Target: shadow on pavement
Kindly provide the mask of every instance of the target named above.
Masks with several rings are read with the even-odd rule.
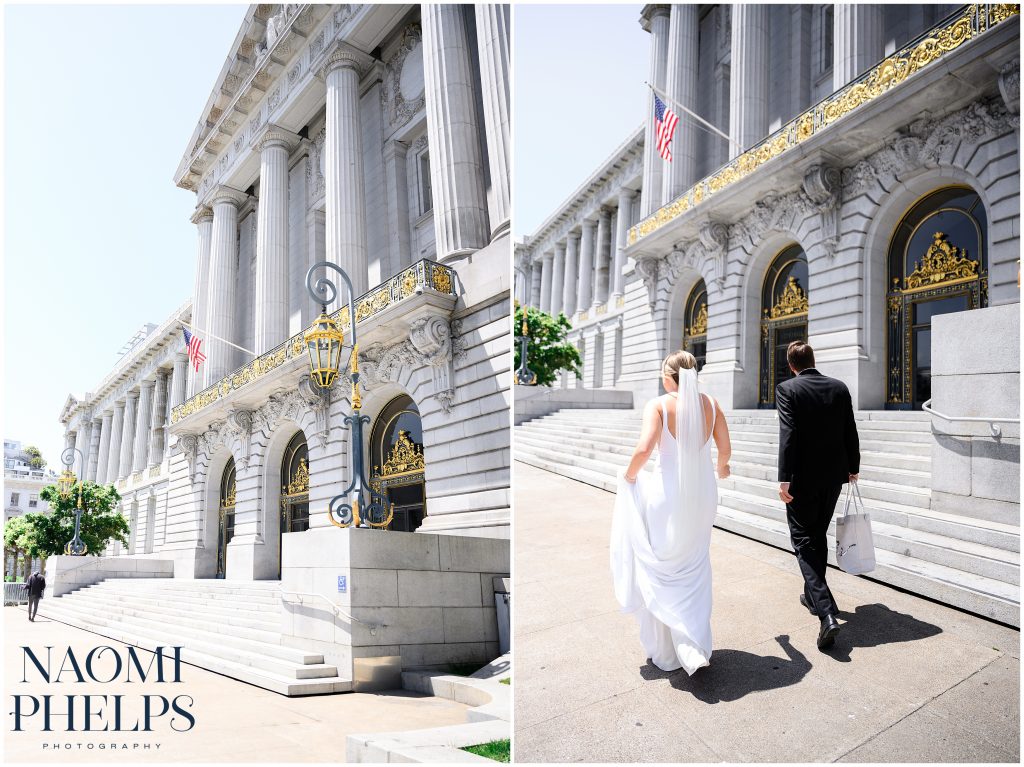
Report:
[[[858,606],[853,613],[840,611],[839,618],[843,621],[841,631],[836,640],[835,645],[823,654],[841,662],[850,662],[852,649],[913,641],[935,636],[943,631],[940,627],[915,618],[910,615],[895,611],[879,603]]]
[[[641,676],[648,680],[669,678],[673,688],[690,693],[699,700],[712,704],[724,701],[735,701],[750,693],[780,688],[799,683],[811,669],[811,665],[805,656],[792,646],[788,635],[779,635],[776,640],[787,657],[761,656],[746,651],[727,649],[714,651],[710,666],[700,669],[691,678],[685,671],[665,672],[650,663],[640,669]]]

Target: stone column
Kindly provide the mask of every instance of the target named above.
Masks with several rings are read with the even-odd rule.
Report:
[[[618,197],[618,211],[613,264],[612,291],[615,302],[624,295],[624,273],[626,261],[625,251],[631,218],[631,214],[635,191],[628,189],[620,189]]]
[[[540,277],[540,265],[536,262],[530,261],[530,269],[528,273],[529,285],[529,305],[538,309],[540,308],[541,282]]]
[[[140,386],[140,394],[136,422],[135,439],[132,471],[141,471],[147,466],[149,453],[151,423],[153,415],[153,401],[155,385],[154,381],[143,381]]]
[[[487,193],[488,209],[492,240],[510,228],[510,155],[509,126],[510,122],[509,93],[509,25],[510,8],[509,4],[480,4],[475,6],[477,40],[483,104],[483,120],[485,128],[490,181],[490,188]]]
[[[235,341],[235,330],[238,241],[238,210],[245,198],[240,192],[222,186],[215,194],[213,201],[213,219],[210,264],[210,276],[207,293],[206,310],[207,334],[204,338],[207,358],[199,370],[203,377],[203,387],[196,386],[197,390],[216,383],[234,369],[234,348],[213,336],[230,341]]]
[[[746,150],[766,136],[768,127],[769,39],[769,6],[756,4],[737,4],[732,7],[730,85],[730,136]],[[730,158],[736,156],[740,152],[731,144]]]
[[[540,308],[542,312],[550,313],[551,311],[553,254],[551,251],[543,254],[541,262],[540,299]]]
[[[86,426],[83,422],[75,433],[74,440],[74,447],[78,452],[74,453],[73,471],[79,479],[84,478],[88,465],[84,463],[86,459],[86,453],[88,449]]]
[[[164,426],[166,421],[168,384],[168,371],[164,369],[158,369],[156,377],[154,396],[154,402],[151,415],[148,466],[158,465],[163,460],[165,440]]]
[[[570,232],[567,236],[565,247],[565,257],[563,287],[563,311],[571,320],[577,309],[578,275],[578,264],[580,235],[576,232]]]
[[[565,247],[564,243],[556,243],[554,253],[552,265],[551,294],[551,313],[554,317],[564,310],[564,298]]]
[[[357,297],[368,290],[365,202],[364,198],[359,93],[360,67],[366,60],[352,48],[342,45],[331,54],[323,70],[326,87],[325,183],[326,189],[326,259],[344,269],[350,278]],[[333,307],[343,305],[347,300],[344,287],[339,286],[338,300]]]
[[[191,220],[198,228],[198,250],[194,283],[191,322],[205,342],[205,352],[209,349],[206,307],[208,299],[208,287],[210,276],[210,261],[213,221],[213,213],[210,208],[203,206],[196,211]],[[201,377],[197,373],[188,384],[188,395],[191,396],[202,388]]]
[[[466,16],[470,12],[465,6],[454,4],[424,4],[421,9],[425,92],[437,255],[440,262],[466,255],[488,244],[489,234],[486,192],[483,185],[484,170],[479,140],[471,47]]]
[[[115,402],[113,411],[110,442],[107,462],[104,475],[104,484],[115,483],[119,476],[120,459],[124,421],[126,402]]]
[[[578,274],[578,294],[577,307],[578,311],[585,312],[590,308],[593,296],[595,249],[595,237],[597,222],[592,220],[584,220],[582,226],[581,249]]]
[[[673,4],[671,8],[669,31],[666,92],[677,103],[697,113],[697,89],[699,22],[698,6],[694,4]],[[663,203],[668,203],[688,189],[696,180],[697,131],[692,118],[673,106],[680,119],[671,144],[672,162],[664,165],[663,194]]]
[[[388,211],[390,224],[388,235],[389,252],[392,274],[411,263],[410,224],[408,201],[409,196],[407,166],[408,145],[395,139],[384,143],[383,155]]]
[[[839,90],[849,82],[884,58],[884,6],[876,4],[835,4],[833,23],[833,90]]]
[[[184,402],[186,390],[185,383],[190,363],[186,354],[180,353],[175,356],[171,390],[171,406],[176,407]]]
[[[103,421],[99,418],[94,418],[91,425],[86,477],[88,481],[95,482],[97,477]]]
[[[124,479],[132,472],[133,451],[135,439],[136,409],[139,397],[139,391],[132,391],[127,394],[124,411],[123,426],[121,436],[121,444],[119,465],[117,479]]]
[[[599,211],[596,251],[594,270],[594,289],[593,304],[595,308],[608,300],[610,257],[610,211],[603,206]]]
[[[298,143],[298,137],[275,126],[270,126],[252,145],[260,154],[259,201],[257,216],[255,293],[254,309],[255,321],[255,351],[257,355],[267,352],[288,339],[289,301],[288,246],[288,193],[289,181],[288,160],[290,152]]]
[[[96,477],[95,481],[99,484],[106,484],[108,467],[111,449],[111,433],[113,422],[113,412],[107,412],[102,415],[100,431],[101,435],[97,453],[97,464]]]
[[[655,137],[654,94],[649,91],[647,101],[641,210],[644,217],[656,210],[662,205],[662,177],[665,161],[657,152]],[[669,22],[670,11],[668,5],[646,5],[643,10],[642,25],[651,35],[649,82],[661,91],[665,91],[668,52]]]

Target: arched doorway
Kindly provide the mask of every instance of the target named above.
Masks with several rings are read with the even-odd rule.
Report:
[[[281,469],[281,503],[278,551],[281,551],[280,538],[285,533],[305,531],[309,529],[309,484],[308,451],[306,438],[300,430],[291,438],[284,452]],[[278,574],[280,577],[280,555],[278,561]]]
[[[767,272],[763,283],[762,297],[760,387],[758,406],[762,408],[775,408],[774,392],[776,385],[792,376],[785,353],[791,341],[807,340],[808,296],[808,267],[805,253],[799,245],[790,245],[777,254]]]
[[[219,502],[216,577],[223,579],[226,575],[226,548],[233,536],[235,517],[236,480],[235,464],[233,458],[230,458],[223,472],[220,485]]]
[[[887,336],[887,381],[886,408],[899,410],[918,409],[931,397],[931,321],[934,316],[987,306],[988,279],[985,246],[987,239],[987,215],[979,195],[968,187],[950,187],[935,191],[914,204],[896,227],[888,251]]]
[[[692,289],[687,299],[684,312],[683,344],[682,348],[694,355],[696,359],[698,372],[704,367],[706,356],[708,316],[707,291],[704,280],[700,279]]]
[[[415,531],[421,524],[426,514],[425,499],[423,440],[421,419],[416,405],[410,397],[403,395],[390,401],[374,421],[370,444],[370,463],[373,468],[371,483],[376,491],[383,495],[388,505],[393,504],[394,516],[388,529],[409,532]]]

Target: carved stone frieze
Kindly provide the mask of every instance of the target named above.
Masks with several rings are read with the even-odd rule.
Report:
[[[311,202],[318,200],[325,195],[325,181],[323,169],[323,154],[325,149],[326,127],[324,127],[310,143],[310,150],[306,170],[308,195]]]
[[[647,289],[650,308],[653,310],[656,304],[658,281],[661,262],[661,258],[649,257],[642,257],[636,261],[636,271],[640,276],[646,289]]]
[[[316,436],[322,448],[326,448],[329,436],[330,424],[329,419],[329,412],[332,399],[332,388],[325,389],[315,385],[309,376],[303,376],[298,383],[298,393],[314,414],[316,421]]]
[[[238,461],[240,468],[244,469],[248,467],[251,448],[251,440],[253,420],[251,411],[243,409],[235,409],[229,415],[227,421],[228,429],[227,434],[232,437],[236,437],[240,440],[241,448]]]
[[[1001,95],[1009,112],[1014,115],[1019,115],[1019,69],[1020,59],[1016,58],[1006,64],[1001,68],[998,82]]]
[[[413,23],[404,30],[402,42],[395,54],[385,64],[385,73],[382,85],[382,98],[389,125],[393,129],[404,125],[417,113],[424,108],[425,100],[425,91],[423,85],[421,45],[421,30],[419,25]],[[406,63],[410,61],[410,70],[406,72]],[[405,92],[410,86],[415,93]]]
[[[809,205],[818,213],[821,233],[821,244],[829,258],[834,256],[840,238],[840,209],[842,201],[842,191],[841,174],[838,169],[825,165],[815,165],[808,170],[804,177],[802,191]]]
[[[710,220],[701,225],[699,233],[700,242],[703,247],[705,258],[710,261],[712,269],[713,279],[720,289],[724,284],[726,269],[726,260],[729,243],[729,226],[723,222]]]

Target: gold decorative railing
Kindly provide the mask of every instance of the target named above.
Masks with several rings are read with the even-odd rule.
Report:
[[[683,194],[645,218],[629,230],[628,244],[632,245],[748,175],[770,160],[781,155],[900,84],[932,63],[1004,21],[1019,14],[1019,4],[974,4],[962,8],[839,90],[821,101],[707,177],[699,181]]]
[[[430,260],[423,259],[361,296],[354,303],[357,323],[361,323],[390,307],[395,305],[415,294],[428,290],[438,294],[457,296],[454,269]],[[199,411],[225,397],[231,392],[257,380],[294,358],[306,356],[303,330],[275,348],[259,356],[172,409],[171,422],[174,423]],[[330,315],[345,329],[350,325],[348,305]]]

